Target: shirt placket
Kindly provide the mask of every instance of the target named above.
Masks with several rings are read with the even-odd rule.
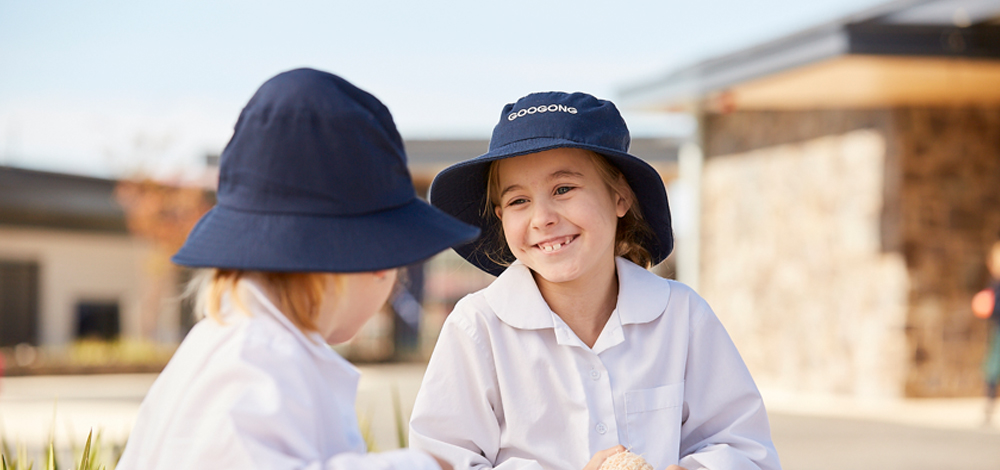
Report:
[[[615,419],[614,400],[609,374],[599,356],[590,351],[584,351],[585,360],[581,369],[581,381],[585,384],[591,417],[590,441],[591,453],[606,449],[619,444],[617,420]]]
[[[573,348],[579,376],[579,382],[583,387],[587,402],[587,407],[589,414],[589,427],[588,431],[590,454],[615,446],[619,444],[619,435],[617,421],[615,417],[614,398],[610,379],[607,369],[597,353],[586,345],[559,319],[555,327],[557,342],[563,346]]]

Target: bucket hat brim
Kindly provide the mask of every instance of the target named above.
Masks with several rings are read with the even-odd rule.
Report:
[[[470,243],[453,247],[456,252],[471,263],[487,273],[497,276],[507,268],[496,259],[495,234],[500,233],[499,220],[487,211],[487,178],[490,164],[494,161],[560,148],[576,148],[592,151],[606,158],[620,170],[633,191],[643,217],[653,231],[654,238],[642,241],[642,245],[649,251],[654,265],[664,260],[673,249],[673,236],[667,195],[662,179],[657,171],[644,160],[620,150],[555,137],[537,137],[512,142],[494,149],[478,157],[455,164],[440,172],[432,182],[429,192],[429,201],[436,207],[466,223],[480,228],[482,234]]]
[[[190,267],[207,267],[277,272],[364,272],[395,268],[422,261],[445,249],[476,237],[478,230],[462,223],[415,197],[410,202],[401,206],[372,213],[350,216],[311,215],[283,213],[259,213],[217,205],[204,216],[192,230],[187,242],[172,258],[173,263]]]

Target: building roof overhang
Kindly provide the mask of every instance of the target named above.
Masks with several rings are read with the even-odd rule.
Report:
[[[1000,101],[1000,51],[1000,5],[994,0],[903,0],[888,3],[863,12],[759,45],[682,68],[663,77],[626,88],[621,92],[621,103],[630,107],[678,111],[706,110],[869,107],[904,105],[949,105]]]
[[[104,179],[0,166],[0,226],[32,227],[68,230],[79,230],[96,232],[127,233],[124,211],[114,198],[115,181]]]

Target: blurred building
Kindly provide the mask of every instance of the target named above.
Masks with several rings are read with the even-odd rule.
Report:
[[[972,295],[986,285],[985,251],[1000,235],[1000,3],[995,0],[908,0],[891,2],[815,28],[698,63],[623,91],[623,101],[628,106],[691,112],[698,117],[700,156],[690,184],[701,189],[697,286],[726,325],[760,385],[786,390],[871,397],[970,395],[982,393],[979,365],[986,345],[986,323],[973,318],[968,304]]]
[[[0,348],[25,343],[33,345],[61,345],[86,337],[109,339],[124,337],[170,342],[180,340],[194,322],[189,304],[180,302],[181,289],[190,272],[171,266],[166,259],[183,240],[187,228],[201,214],[200,200],[190,201],[191,191],[183,194],[151,181],[127,183],[111,180],[0,166]],[[489,283],[493,279],[449,251],[422,267],[410,267],[411,298],[421,303],[422,311],[415,311],[413,302],[395,302],[408,310],[393,322],[391,308],[375,319],[354,345],[353,355],[362,360],[384,360],[402,348],[413,349],[415,340],[432,340],[442,319],[460,297]],[[451,164],[486,152],[488,140],[412,140],[405,142],[418,195],[424,196],[436,172]],[[676,175],[677,142],[667,139],[636,139],[631,150],[654,165],[668,181]],[[211,189],[218,170],[218,158],[208,158],[204,186]],[[431,316],[427,332],[415,331],[403,335],[399,328],[416,329],[415,317]],[[130,209],[123,208],[122,201],[129,200]]]
[[[61,345],[86,336],[108,339],[126,336],[156,335],[159,330],[170,329],[170,325],[156,325],[157,321],[170,319],[177,323],[178,304],[168,301],[176,295],[172,288],[165,292],[148,263],[153,246],[128,232],[124,213],[113,197],[116,181],[110,180],[5,167],[0,167],[0,348],[24,343],[35,345]],[[155,316],[146,312],[155,308]],[[144,320],[155,324],[144,325]]]

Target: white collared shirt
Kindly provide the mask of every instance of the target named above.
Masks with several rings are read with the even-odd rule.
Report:
[[[692,470],[780,469],[780,465],[771,440],[768,421],[759,392],[730,338],[706,302],[686,285],[660,278],[624,259],[616,258],[619,287],[617,306],[591,349],[546,305],[527,266],[516,261],[487,288],[461,299],[445,323],[417,397],[410,424],[410,445],[471,468],[581,470],[596,452],[621,444],[644,457],[657,470],[675,463]]]
[[[250,279],[242,279],[243,297],[249,315],[224,302],[222,310],[223,324],[211,319],[202,320],[192,329],[145,398],[117,470],[230,469],[321,469],[332,470],[399,469],[440,470],[433,458],[415,449],[368,455],[357,425],[355,400],[359,371],[326,345],[319,333],[304,334],[285,317]]]

